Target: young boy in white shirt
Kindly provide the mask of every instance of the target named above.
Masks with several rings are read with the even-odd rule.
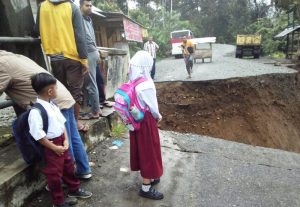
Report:
[[[68,187],[69,192],[68,197],[85,198],[89,198],[93,194],[80,188],[80,183],[79,179],[75,177],[75,170],[73,162],[68,149],[69,145],[68,138],[65,127],[65,119],[59,109],[51,100],[55,98],[57,94],[57,90],[56,79],[51,75],[47,73],[39,73],[31,77],[32,86],[38,95],[37,102],[41,104],[46,110],[48,117],[48,130],[46,133],[43,129],[43,123],[40,111],[36,108],[31,109],[28,119],[31,136],[42,145],[44,149],[44,159],[47,165],[42,170],[46,177],[53,204],[56,207],[66,207],[70,206],[64,201],[64,192],[62,188],[62,180]]]

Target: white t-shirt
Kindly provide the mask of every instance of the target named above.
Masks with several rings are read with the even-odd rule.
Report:
[[[29,114],[28,121],[29,125],[30,133],[34,139],[38,141],[39,140],[46,137],[48,139],[52,139],[56,138],[60,136],[64,133],[66,120],[61,112],[57,106],[51,102],[49,102],[42,100],[38,98],[36,102],[41,104],[45,109],[47,113],[48,117],[48,131],[46,135],[46,133],[43,129],[43,122],[42,118],[41,113],[38,109],[32,109]]]
[[[150,43],[149,41],[145,43],[144,46],[144,50],[148,52],[155,60],[156,57],[156,50],[160,48],[159,47],[156,43],[152,41],[152,43]]]

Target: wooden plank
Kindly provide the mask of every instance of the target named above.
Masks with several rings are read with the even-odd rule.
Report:
[[[113,47],[113,42],[112,37],[113,36],[109,37],[107,41],[108,41],[108,47],[111,48]]]
[[[116,33],[116,41],[118,42],[122,40],[121,34],[120,30],[117,30]]]
[[[110,19],[105,19],[106,22],[117,22],[118,21],[122,22],[123,20],[123,18],[108,18]]]
[[[101,46],[106,47],[108,47],[108,42],[107,38],[106,29],[105,27],[101,27],[100,29],[101,35],[101,39],[102,43],[101,41]]]
[[[123,23],[121,22],[109,22],[111,23],[105,22],[98,22],[100,23],[96,23],[98,24],[105,27],[110,28],[114,27],[115,29],[115,27],[118,28],[123,28]]]
[[[101,46],[101,33],[99,31],[95,31],[96,42],[97,46]]]
[[[112,37],[112,41],[115,42],[117,41],[117,37],[116,32],[113,32]]]

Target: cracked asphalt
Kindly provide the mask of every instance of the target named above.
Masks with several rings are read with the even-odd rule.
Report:
[[[204,136],[164,131],[160,131],[163,157],[164,173],[160,183],[156,188],[165,194],[165,198],[161,201],[154,201],[138,197],[137,193],[142,182],[138,172],[129,172],[129,138],[123,138],[124,144],[120,149],[114,150],[109,149],[113,139],[107,140],[93,150],[90,154],[90,159],[97,164],[93,168],[94,176],[91,181],[81,183],[84,188],[95,193],[91,199],[80,201],[77,206],[84,207],[150,207],[154,206],[161,207],[232,207],[236,206],[247,207],[279,207],[295,207],[300,206],[300,158],[299,154],[247,145]],[[43,191],[42,194],[38,195],[31,204],[25,205],[29,207],[49,206],[49,195]]]
[[[138,172],[131,172],[129,160],[129,141],[126,137],[121,139],[125,143],[120,149],[114,150],[109,149],[115,139],[109,139],[103,142],[90,152],[90,160],[95,163],[92,180],[82,183],[82,187],[94,193],[91,199],[80,201],[76,206],[83,207],[238,207],[300,207],[300,155],[284,151],[252,146],[199,135],[186,134],[164,131],[160,131],[163,157],[164,172],[159,185],[155,187],[166,196],[162,201],[153,201],[139,197],[138,193],[141,183],[141,178]],[[277,73],[295,73],[295,71],[284,67],[275,67],[269,64],[264,64],[267,60],[235,59],[233,56],[234,46],[215,44],[213,48],[213,63],[197,63],[194,67],[194,71],[192,81],[222,79]],[[157,63],[157,71],[156,82],[167,81],[186,80],[186,73],[182,59],[168,58]],[[51,206],[48,193],[44,191],[34,197],[25,207],[44,207]]]

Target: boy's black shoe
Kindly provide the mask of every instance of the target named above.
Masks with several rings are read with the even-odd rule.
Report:
[[[65,204],[59,205],[53,205],[53,207],[70,207],[70,205],[66,203]]]
[[[88,174],[76,174],[76,177],[81,180],[90,180],[92,176],[92,174],[90,173],[86,173]]]
[[[77,192],[73,192],[68,194],[68,197],[73,197],[87,199],[85,198],[90,198],[92,195],[92,193],[88,191],[86,191],[80,188]]]
[[[155,200],[160,200],[164,198],[164,195],[156,190],[151,186],[148,192],[146,192],[141,189],[140,189],[139,194],[142,198],[143,197]]]
[[[155,179],[151,182],[151,186],[152,186],[156,185],[160,183],[160,179]]]

